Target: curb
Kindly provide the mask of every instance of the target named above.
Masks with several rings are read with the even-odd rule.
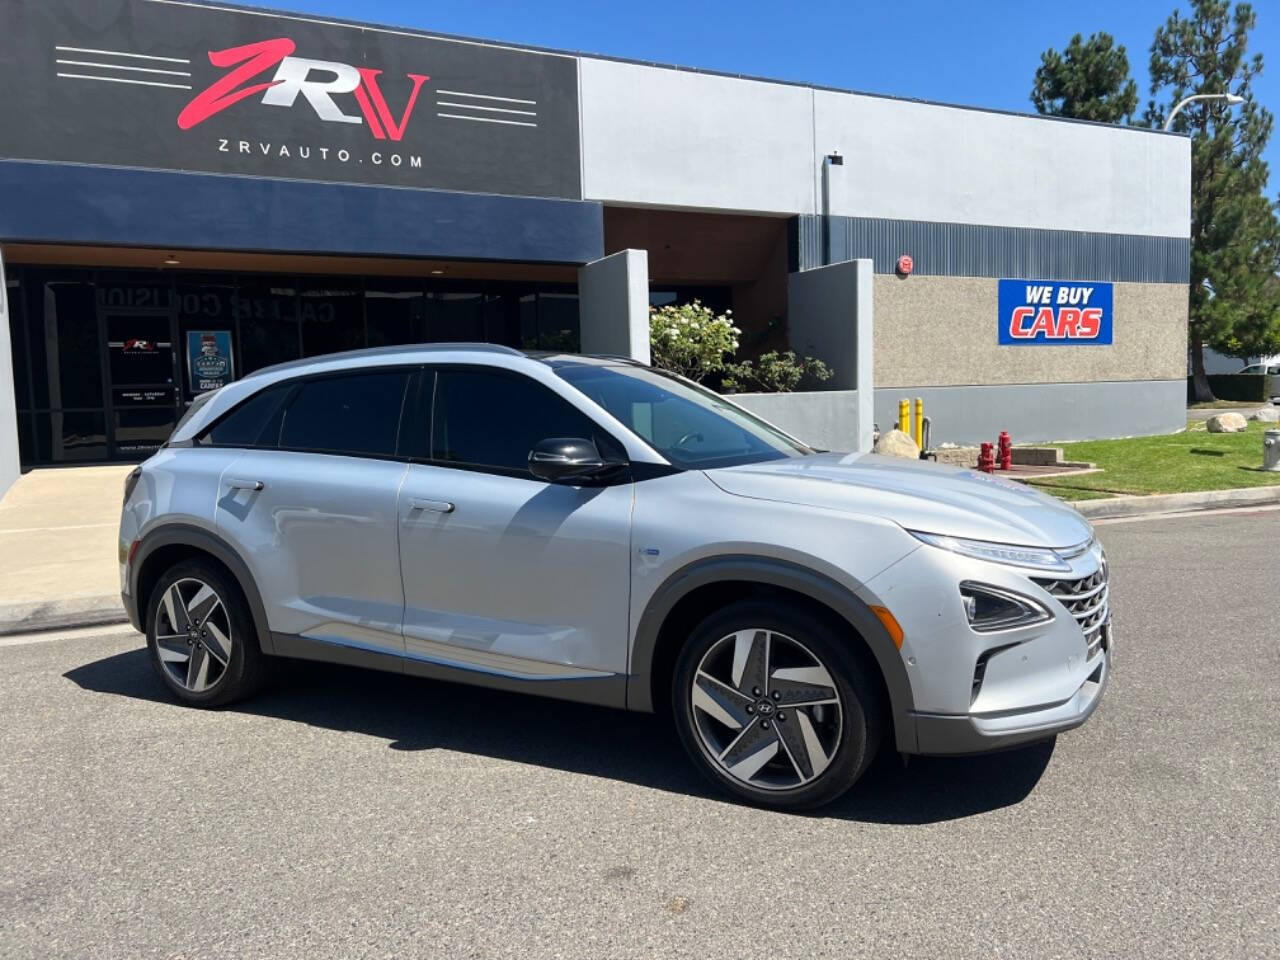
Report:
[[[1185,512],[1280,504],[1280,485],[1250,488],[1206,491],[1161,495],[1137,496],[1123,496],[1106,499],[1079,501],[1072,504],[1078,512],[1090,519],[1111,519],[1165,513]]]
[[[0,605],[0,636],[53,629],[126,623],[128,619],[118,595],[82,596],[54,600]]]

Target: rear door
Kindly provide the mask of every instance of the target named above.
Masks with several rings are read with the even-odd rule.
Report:
[[[404,629],[407,656],[529,680],[576,679],[625,672],[627,659],[630,537],[633,484],[587,487],[552,484],[533,478],[526,465],[534,443],[553,437],[579,437],[611,443],[597,425],[551,389],[522,374],[493,368],[440,367],[434,389],[424,389],[411,430],[423,456],[410,464],[400,496],[400,548],[406,603]]]
[[[403,604],[397,538],[397,496],[407,465],[396,449],[405,394],[415,372],[401,369],[375,369],[302,379],[261,400],[238,434],[233,413],[223,425],[223,441],[249,446],[223,474],[216,516],[217,528],[239,549],[259,586],[271,631],[401,655]],[[215,425],[208,438],[218,445],[220,425]],[[254,422],[261,425],[261,433],[251,436]]]

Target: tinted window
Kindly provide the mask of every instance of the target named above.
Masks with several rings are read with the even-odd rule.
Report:
[[[283,402],[292,388],[292,384],[281,384],[263,390],[243,402],[211,427],[202,437],[202,441],[220,446],[276,446],[279,430],[279,419]],[[193,403],[193,411],[203,400],[198,400]]]
[[[806,455],[814,451],[704,388],[647,367],[629,365],[607,366],[572,364],[557,368],[557,373],[639,436],[673,464],[686,469],[705,469]]]
[[[395,454],[400,416],[408,374],[401,371],[330,377],[303,382],[286,410],[280,436],[281,448],[349,454],[391,456]]]
[[[609,447],[611,443],[588,418],[549,389],[525,377],[474,370],[440,369],[435,393],[432,436],[433,460],[527,472],[528,457],[533,447],[541,440],[558,437],[587,438]]]

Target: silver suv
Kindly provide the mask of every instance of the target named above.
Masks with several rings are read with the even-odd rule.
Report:
[[[1111,643],[1106,561],[1088,523],[1070,508],[1021,485],[967,470],[869,455],[818,452],[695,383],[615,357],[529,355],[490,345],[441,345],[358,351],[272,367],[199,398],[163,449],[130,475],[119,532],[123,600],[166,686],[186,704],[217,707],[252,693],[282,657],[322,660],[671,715],[694,763],[721,788],[756,804],[798,809],[830,801],[857,781],[884,741],[905,755],[979,752],[1044,738],[1084,723],[1098,704],[1108,679]]]

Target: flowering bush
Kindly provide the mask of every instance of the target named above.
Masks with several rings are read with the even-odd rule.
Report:
[[[793,351],[764,353],[755,361],[734,361],[734,356],[739,348],[741,331],[732,321],[732,310],[719,315],[695,299],[692,303],[650,308],[650,343],[652,364],[699,382],[715,377],[722,388],[730,392],[747,389],[769,392],[789,392],[795,390],[805,376],[821,381],[831,378],[833,372],[818,359],[797,357]]]
[[[697,381],[722,371],[726,362],[738,349],[741,330],[732,324],[731,310],[719,315],[695,299],[692,303],[650,308],[650,350],[653,364]]]

